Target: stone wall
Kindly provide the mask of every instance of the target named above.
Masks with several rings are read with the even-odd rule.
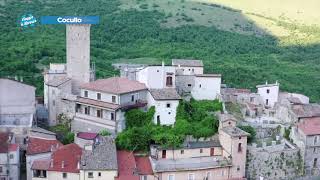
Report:
[[[251,180],[259,179],[261,176],[265,180],[270,180],[268,179],[276,180],[293,179],[301,175],[302,171],[302,162],[300,153],[298,148],[292,145],[286,140],[282,140],[280,144],[277,144],[276,141],[273,141],[271,146],[267,146],[264,142],[262,147],[256,147],[255,144],[248,146],[247,160],[246,171],[246,177]]]

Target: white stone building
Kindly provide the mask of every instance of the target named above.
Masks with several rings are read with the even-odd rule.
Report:
[[[175,67],[169,66],[165,66],[163,61],[162,66],[147,66],[136,72],[136,80],[140,82],[145,84],[149,89],[154,89],[171,88],[175,88]]]
[[[221,75],[219,74],[202,74],[200,75],[195,75],[194,86],[191,91],[191,94],[194,99],[199,100],[211,100],[218,99],[220,95],[221,83]]]
[[[100,79],[93,82],[88,83],[81,86],[81,95],[77,98],[76,103],[76,113],[74,118],[72,122],[72,130],[76,132],[93,132],[97,133],[105,129],[113,133],[120,132],[125,128],[124,116],[124,112],[129,109],[134,108],[142,108],[146,106],[147,102],[147,89],[144,84],[137,81],[129,80],[125,78],[115,77],[111,78],[105,79]]]
[[[176,74],[179,75],[199,75],[203,74],[203,64],[201,60],[197,60],[179,59],[172,59],[172,67],[173,65],[176,69]]]
[[[8,133],[0,133],[0,179],[3,180],[20,180],[20,149],[18,144],[15,144],[13,135]]]
[[[179,101],[181,98],[174,88],[167,88],[165,89],[150,89],[148,95],[148,107],[154,106],[155,108],[154,122],[155,124],[168,125],[173,125],[175,122],[176,114],[176,110],[179,104]]]
[[[35,112],[35,87],[28,85],[18,81],[7,79],[0,78],[0,131],[9,129],[19,134],[22,134],[29,128],[33,125],[33,123]]]
[[[265,85],[260,85],[256,86],[257,88],[257,92],[262,98],[264,102],[265,107],[273,108],[275,103],[278,102],[279,92],[279,83],[277,82],[274,84],[268,84],[267,81]]]

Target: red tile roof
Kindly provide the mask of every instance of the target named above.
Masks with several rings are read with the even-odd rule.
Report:
[[[48,170],[49,171],[68,172],[73,173],[79,173],[78,164],[79,161],[80,163],[80,159],[82,154],[82,149],[76,144],[72,143],[72,144],[65,145],[60,147],[60,148],[53,152],[51,158],[53,162],[53,167],[50,166]]]
[[[35,160],[32,165],[31,169],[40,170],[48,170],[50,166],[50,159],[43,159],[39,160]]]
[[[88,140],[93,140],[99,135],[96,133],[83,132],[79,132],[78,134],[77,132],[77,137],[80,138]]]
[[[126,151],[117,151],[118,170],[118,178],[117,176],[116,180],[139,180],[139,176],[133,173],[137,172],[136,171],[136,165],[134,156],[132,152]]]
[[[147,156],[141,157],[143,156],[135,156],[135,158],[137,169],[139,174],[144,175],[152,175],[153,173],[152,167],[150,161],[149,157]]]
[[[93,82],[87,83],[82,85],[81,88],[95,91],[99,91],[109,93],[116,94],[120,94],[132,92],[142,90],[147,89],[147,88],[144,83],[141,83],[137,81],[126,79],[128,78],[116,77],[111,77],[113,78],[104,79],[100,79]]]
[[[27,155],[30,155],[42,153],[46,153],[51,151],[51,147],[55,147],[56,148],[60,146],[62,146],[62,142],[61,144],[58,140],[52,140],[36,138],[29,138],[27,146]]]
[[[298,129],[299,129],[306,135],[319,135],[320,133],[320,117],[317,117],[313,118],[308,118],[302,119],[304,120],[297,125]]]
[[[19,145],[17,144],[10,144],[9,147],[9,151],[17,151],[19,147]]]

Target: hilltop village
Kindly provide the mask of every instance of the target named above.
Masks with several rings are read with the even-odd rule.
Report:
[[[164,63],[155,65],[139,64],[113,64],[121,75],[104,79],[95,79],[95,66],[90,63],[90,25],[75,25],[67,24],[66,64],[52,64],[44,73],[44,98],[35,97],[35,88],[22,82],[22,79],[0,78],[0,180],[7,180],[45,180],[69,179],[76,180],[94,179],[137,180],[190,180],[291,179],[309,179],[320,175],[320,104],[310,103],[308,97],[297,93],[283,92],[279,82],[259,84],[255,90],[231,88],[221,82],[222,74],[204,74],[204,65],[201,60],[185,59],[172,59],[171,64]],[[184,135],[181,143],[162,136],[155,141],[145,142],[147,150],[143,151],[135,147],[125,149],[116,142],[121,134],[128,131],[139,122],[131,122],[128,114],[133,111],[140,112],[141,127],[150,118],[150,127],[161,128],[164,134],[179,126],[182,116],[192,119],[200,119],[198,123],[189,122],[195,132],[183,131]],[[206,127],[207,133],[195,137],[194,133],[198,131],[197,127]],[[67,127],[69,132],[63,136],[56,127]],[[200,114],[180,113],[183,108]],[[132,143],[132,139],[125,139],[125,145]],[[198,112],[194,104],[203,105]],[[137,144],[141,140],[138,135],[135,140]],[[175,132],[173,139],[179,134]]]

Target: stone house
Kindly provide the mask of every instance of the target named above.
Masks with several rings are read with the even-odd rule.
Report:
[[[13,134],[5,133],[0,133],[0,179],[3,180],[20,180],[20,149],[18,144],[16,144],[14,139]]]
[[[14,132],[17,134],[21,135],[25,134],[28,129],[33,125],[35,114],[36,109],[35,94],[35,87],[31,86],[19,81],[4,78],[0,78],[0,131],[5,131],[9,130]]]
[[[44,159],[49,158],[52,154],[54,150],[58,149],[63,144],[54,138],[46,138],[42,137],[42,138],[29,137],[27,140],[26,160],[26,164],[27,180],[32,180],[33,178],[33,173],[32,168],[34,161],[40,159]]]
[[[257,90],[257,93],[262,97],[264,104],[266,108],[273,108],[276,102],[278,102],[279,92],[279,83],[277,82],[274,84],[268,84],[268,82],[265,83],[267,84],[261,85],[256,86]]]
[[[108,130],[112,133],[121,132],[125,127],[124,112],[132,108],[144,108],[147,104],[147,87],[143,83],[125,78],[115,77],[105,79],[101,79],[85,84],[81,85],[81,92],[80,96],[76,99],[76,112],[73,120],[72,121],[72,130],[76,132],[93,132],[97,133],[104,129]]]
[[[174,88],[166,88],[164,89],[150,89],[148,95],[148,107],[154,106],[155,108],[154,122],[155,124],[168,125],[173,125],[175,122],[176,114],[176,110],[179,104],[179,101],[181,98]]]
[[[82,149],[76,144],[72,143],[67,145],[61,146],[54,150],[50,156],[46,158],[42,158],[34,160],[31,168],[33,173],[32,180],[80,180],[80,160],[82,153]]]
[[[192,180],[201,179],[217,179],[221,180],[228,179],[243,179],[245,176],[245,169],[246,155],[247,139],[248,133],[245,132],[236,127],[232,126],[228,123],[226,124],[220,124],[219,135],[211,137],[210,139],[204,139],[196,140],[192,138],[187,138],[182,147],[176,148],[165,148],[155,145],[150,145],[150,150],[151,154],[150,159],[153,171],[156,177],[160,180],[164,180],[168,179],[173,180],[188,179]]]
[[[320,164],[319,160],[320,154],[320,117],[314,117],[312,118],[305,118],[303,119],[293,127],[292,127],[290,136],[294,143],[300,148],[302,157],[303,158],[305,175],[309,175],[307,176],[314,175],[320,175]]]
[[[199,100],[210,100],[219,99],[221,86],[221,74],[196,74],[194,78],[194,85],[191,91],[191,95],[194,99]]]
[[[203,62],[200,60],[181,59],[180,59],[172,59],[172,67],[173,65],[176,69],[176,74],[179,75],[190,75],[203,74]]]

